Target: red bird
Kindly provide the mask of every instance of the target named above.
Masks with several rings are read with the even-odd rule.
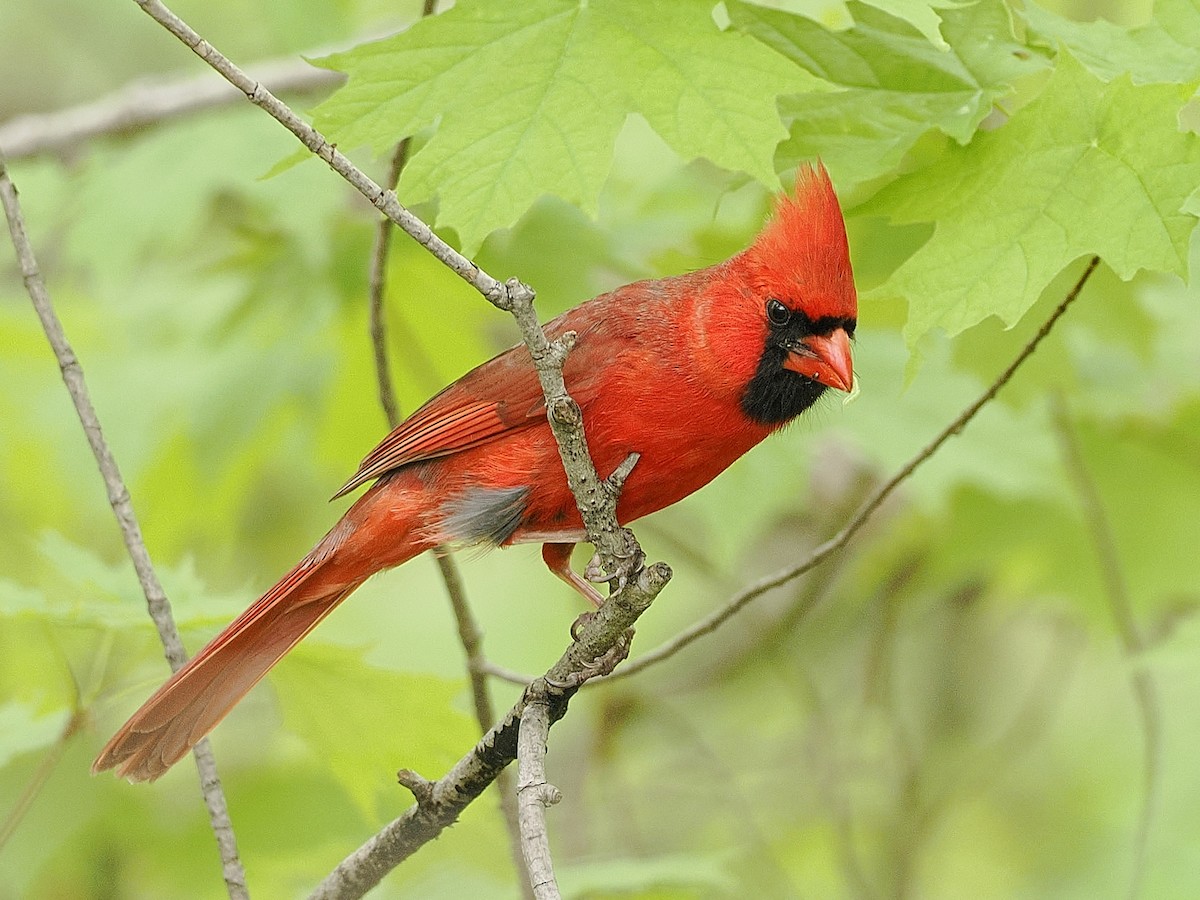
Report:
[[[856,324],[857,304],[842,213],[825,169],[802,167],[793,196],[780,198],[773,218],[747,250],[720,264],[678,277],[636,282],[590,300],[547,323],[550,338],[574,329],[578,340],[563,369],[568,390],[582,409],[590,451],[601,476],[613,471],[633,451],[641,455],[620,496],[617,515],[623,525],[674,503],[701,488],[756,444],[809,408],[829,387],[848,392],[853,382],[850,343]],[[375,479],[375,483],[305,558],[167,681],[106,744],[93,765],[93,773],[112,768],[131,781],[156,780],[214,727],[268,670],[368,577],[442,544],[503,546],[540,541],[548,568],[595,602],[599,593],[569,567],[571,548],[586,535],[565,479],[533,366],[525,346],[515,347],[475,368],[427,402],[368,455],[338,496]]]

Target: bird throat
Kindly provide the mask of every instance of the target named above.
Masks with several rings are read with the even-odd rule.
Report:
[[[749,418],[763,425],[782,425],[807,410],[825,392],[826,387],[799,373],[783,368],[783,364],[788,352],[781,344],[768,340],[754,376],[743,393],[741,404],[742,409]]]

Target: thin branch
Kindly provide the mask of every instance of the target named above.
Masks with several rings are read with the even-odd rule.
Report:
[[[1105,594],[1124,655],[1131,665],[1128,671],[1129,682],[1142,727],[1144,762],[1142,807],[1134,847],[1133,869],[1127,895],[1132,900],[1138,896],[1145,879],[1150,832],[1160,797],[1163,723],[1157,684],[1144,659],[1147,643],[1136,621],[1114,534],[1099,491],[1086,465],[1064,398],[1057,393],[1053,399],[1053,409],[1066,469],[1077,490],[1096,553],[1105,588]]]
[[[204,76],[134,82],[92,102],[52,112],[20,116],[0,124],[0,143],[10,161],[45,154],[67,155],[78,150],[85,143],[96,138],[129,134],[171,120],[240,102],[244,98],[226,83]],[[274,92],[309,94],[336,86],[345,78],[341,73],[316,67],[302,59],[291,57],[255,63],[249,67],[255,79],[269,85]],[[313,51],[305,56],[318,56],[330,51]]]
[[[383,311],[383,303],[386,290],[386,270],[392,242],[391,221],[385,217],[378,222],[369,275],[369,318],[380,400],[390,427],[395,428],[400,419],[389,370]],[[409,155],[411,146],[411,136],[406,136],[396,145],[391,162],[387,184],[388,189],[394,191]],[[433,14],[438,0],[424,0],[420,18],[427,18]]]
[[[485,672],[486,660],[482,651],[482,635],[468,603],[460,572],[451,557],[442,552],[437,552],[437,559],[455,618],[461,644],[463,648],[471,683],[473,702],[477,719],[485,732],[495,720],[495,714],[490,695],[487,690]]]
[[[518,796],[520,820],[521,845],[530,881],[537,900],[559,900],[560,894],[553,871],[545,814],[546,808],[559,802],[562,796],[558,788],[547,782],[545,765],[546,743],[550,726],[549,702],[545,697],[531,695],[522,713],[518,741]]]
[[[114,458],[104,438],[99,420],[88,393],[82,368],[56,314],[26,231],[16,189],[8,173],[4,155],[0,150],[0,196],[26,288],[57,360],[65,383],[102,476],[110,505],[113,510],[146,600],[149,613],[158,631],[165,655],[174,672],[186,662],[187,657],[174,622],[170,606],[152,565],[129,494]],[[248,897],[244,873],[212,753],[207,742],[202,740],[193,751],[200,777],[201,787],[222,861],[223,873],[229,896],[236,899]]]
[[[481,733],[485,734],[497,719],[489,691],[485,669],[487,662],[482,650],[482,636],[467,599],[460,572],[452,556],[439,550],[436,557],[456,621],[460,639],[465,655],[475,712]],[[523,897],[529,898],[534,896],[522,859],[517,799],[508,769],[497,774],[496,785],[500,809],[505,822],[518,883]]]
[[[384,306],[387,265],[392,244],[393,223],[386,217],[381,217],[377,225],[371,260],[368,283],[369,311],[369,331],[372,343],[379,399],[389,426],[392,430],[399,424],[401,417],[396,399],[389,368],[385,329]],[[409,154],[410,138],[406,137],[397,144],[392,159],[387,183],[389,190],[394,190]]]
[[[490,661],[483,661],[479,669],[487,675],[518,686],[525,687],[534,681],[536,676],[523,673],[496,664]]]
[[[569,484],[578,500],[590,543],[596,547],[606,571],[614,574],[630,567],[631,560],[640,560],[640,553],[627,530],[618,527],[615,520],[616,486],[600,481],[583,441],[580,411],[566,392],[561,366],[575,339],[571,332],[550,343],[542,330],[533,309],[534,290],[513,277],[501,283],[436,235],[428,225],[400,204],[394,192],[380,187],[321,134],[265,88],[227,58],[158,0],[134,0],[142,9],[282,125],[404,231],[494,305],[514,316],[535,364],[547,403],[547,416],[559,445]]]
[[[762,578],[740,591],[724,606],[651,651],[627,663],[617,672],[594,683],[601,684],[627,677],[670,657],[698,639],[712,632],[750,603],[767,592],[808,572],[845,546],[887,499],[916,469],[930,458],[952,437],[958,434],[1002,389],[1048,334],[1067,309],[1077,298],[1099,264],[1099,256],[1093,256],[1076,282],[1036,334],[983,394],[969,406],[932,441],[872,494],[839,532],[816,548],[805,560]]]
[[[60,761],[69,741],[81,730],[81,726],[86,722],[86,715],[77,705],[72,711],[62,730],[39,763],[31,778],[7,816],[0,823],[0,853],[15,832]]]

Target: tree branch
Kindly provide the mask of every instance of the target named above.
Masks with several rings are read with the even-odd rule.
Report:
[[[518,742],[518,795],[522,849],[530,881],[537,900],[559,900],[560,894],[553,871],[545,815],[546,808],[560,801],[563,794],[557,788],[547,782],[545,764],[546,744],[550,726],[549,702],[545,697],[534,695],[529,697],[522,714]]]
[[[52,112],[20,116],[0,124],[0,142],[10,161],[45,154],[69,155],[94,138],[129,134],[174,119],[239,102],[244,98],[226,83],[203,75],[176,79],[133,82],[95,101]],[[319,68],[295,56],[255,63],[250,68],[255,79],[269,85],[274,92],[312,93],[338,85],[345,78],[341,73]],[[328,51],[313,51],[311,55],[321,55]]]
[[[369,318],[369,332],[371,338],[379,398],[389,427],[393,429],[399,424],[401,417],[392,382],[388,358],[384,312],[387,265],[392,244],[393,223],[385,216],[378,220],[371,259],[368,282]],[[409,154],[410,138],[406,137],[397,144],[393,154],[387,183],[389,190],[394,190]]]
[[[265,111],[296,136],[304,146],[328,165],[378,209],[456,274],[471,285],[493,304],[503,309],[509,309],[509,294],[521,285],[513,279],[505,284],[495,279],[436,235],[431,228],[400,204],[393,191],[386,191],[353,163],[322,135],[258,82],[217,50],[158,0],[133,0],[151,17],[174,35],[223,77],[241,91],[251,102]]]
[[[809,572],[847,544],[895,490],[952,437],[958,434],[999,392],[1034,351],[1077,297],[1099,264],[1099,256],[1092,256],[1074,285],[1035,335],[1010,364],[978,399],[969,406],[936,437],[868,498],[838,533],[820,545],[804,560],[758,580],[737,593],[722,607],[649,652],[627,663],[619,671],[595,683],[606,683],[630,676],[670,657],[700,638],[711,633],[746,606],[767,592]]]
[[[447,553],[437,552],[436,557],[453,611],[465,657],[476,717],[482,733],[486,734],[496,717],[488,686],[486,666],[487,661],[482,652],[482,636],[467,599],[460,572],[452,557]],[[500,809],[504,819],[517,879],[522,895],[527,898],[535,897],[522,860],[517,799],[509,772],[503,769],[497,776],[496,787]]]
[[[16,831],[60,761],[69,741],[82,729],[87,720],[87,713],[79,706],[78,697],[62,730],[39,763],[28,783],[21,793],[10,811],[0,823],[0,852],[3,852],[5,846]]]
[[[60,367],[61,373],[102,476],[108,497],[147,603],[148,611],[158,631],[165,655],[173,671],[182,667],[187,657],[178,633],[168,601],[152,565],[129,494],[114,458],[104,438],[98,417],[90,399],[82,369],[56,314],[26,231],[17,192],[8,172],[4,155],[0,149],[0,197],[26,288]],[[211,749],[206,739],[197,744],[193,751],[200,777],[201,788],[221,857],[224,878],[229,896],[235,900],[248,897],[244,873]]]
[[[487,675],[518,686],[525,687],[534,681],[536,676],[516,671],[496,664],[487,659],[481,663],[480,669]]]
[[[435,234],[429,226],[400,204],[393,190],[384,190],[278,98],[229,60],[159,0],[134,0],[142,9],[282,125],[402,229],[494,305],[514,316],[533,358],[547,402],[548,417],[559,444],[569,483],[578,500],[588,535],[609,572],[619,571],[634,555],[630,534],[615,523],[615,486],[602,482],[595,472],[582,437],[580,410],[566,392],[561,370],[565,356],[573,344],[574,335],[569,333],[551,343],[546,339],[533,309],[534,291],[513,277],[502,284]]]

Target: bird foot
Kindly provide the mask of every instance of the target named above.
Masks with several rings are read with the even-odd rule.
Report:
[[[635,632],[633,628],[628,628],[610,649],[593,660],[582,664],[583,670],[572,675],[569,683],[550,682],[557,688],[577,687],[587,680],[611,674],[619,664],[629,656]],[[573,640],[579,641],[579,631],[597,614],[593,612],[583,612],[572,625],[570,631]]]
[[[610,675],[621,662],[628,658],[635,632],[633,628],[628,628],[608,651],[589,663],[585,663],[585,679]]]
[[[579,632],[594,616],[596,612],[590,611],[585,611],[578,616],[572,624],[570,628],[570,635],[573,641],[579,641]]]
[[[627,529],[623,529],[625,540],[625,550],[617,556],[615,571],[607,573],[602,562],[599,553],[594,554],[585,567],[584,574],[585,579],[593,584],[604,583],[611,583],[616,591],[622,589],[645,562],[645,556],[633,535]]]

